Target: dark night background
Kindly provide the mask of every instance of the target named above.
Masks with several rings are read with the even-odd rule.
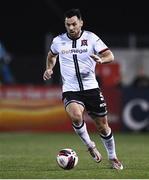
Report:
[[[84,28],[92,31],[99,35],[109,46],[114,47],[124,47],[128,45],[126,40],[130,34],[134,34],[139,37],[143,36],[148,35],[149,31],[148,22],[148,6],[142,1],[137,2],[133,1],[98,1],[91,0],[80,1],[44,0],[31,0],[27,1],[23,0],[5,0],[0,2],[0,39],[4,44],[7,49],[13,56],[13,60],[11,64],[12,70],[16,78],[18,83],[33,84],[39,84],[43,83],[42,74],[44,70],[45,64],[45,37],[47,33],[57,34],[65,31],[63,21],[63,13],[70,8],[80,8],[83,16],[84,22]]]

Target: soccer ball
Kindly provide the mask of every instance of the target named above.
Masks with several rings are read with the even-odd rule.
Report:
[[[64,148],[66,149],[62,149],[58,152],[56,160],[57,160],[58,165],[62,168],[66,170],[69,170],[73,168],[77,165],[78,161],[78,157],[75,151],[69,148]]]

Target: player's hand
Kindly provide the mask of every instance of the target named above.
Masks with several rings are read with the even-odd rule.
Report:
[[[52,74],[53,74],[53,70],[52,69],[49,69],[45,70],[45,71],[43,75],[43,79],[46,80],[50,79]]]
[[[91,58],[98,63],[101,63],[102,65],[102,59],[97,55],[94,54],[90,55]]]

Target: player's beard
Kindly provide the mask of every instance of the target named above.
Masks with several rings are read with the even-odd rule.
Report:
[[[69,35],[71,38],[76,38],[80,37],[81,31],[75,32],[76,31],[71,31],[70,30]]]

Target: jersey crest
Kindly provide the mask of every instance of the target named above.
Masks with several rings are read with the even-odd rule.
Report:
[[[81,46],[88,46],[88,41],[86,39],[82,39],[84,40],[81,40]]]

